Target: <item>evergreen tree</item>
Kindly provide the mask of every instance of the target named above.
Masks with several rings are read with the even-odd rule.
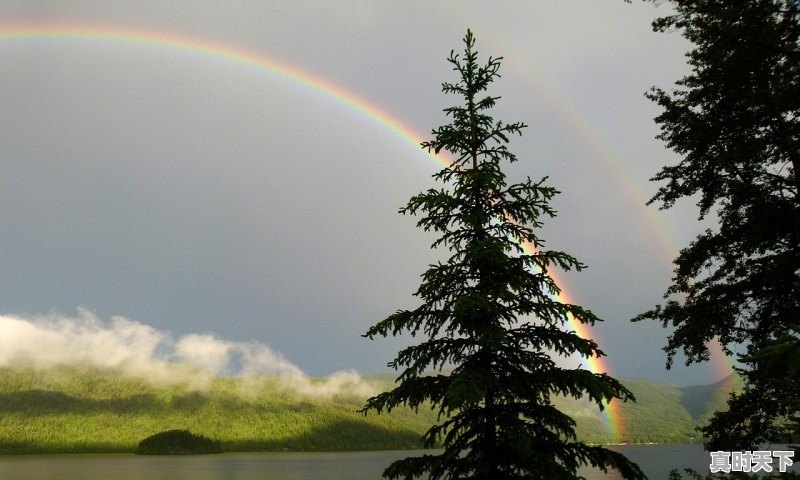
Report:
[[[556,216],[548,202],[559,192],[545,184],[545,179],[508,185],[500,164],[517,160],[506,146],[510,136],[520,133],[525,124],[496,122],[488,113],[499,97],[482,96],[498,75],[500,58],[491,58],[479,66],[472,33],[467,32],[463,57],[451,51],[449,61],[461,80],[443,84],[443,92],[463,96],[463,105],[444,109],[451,122],[432,131],[434,139],[421,145],[432,152],[448,152],[454,159],[452,165],[433,175],[446,186],[414,195],[400,213],[421,215],[417,226],[440,235],[431,247],[447,247],[449,258],[428,268],[415,295],[423,301],[415,310],[400,310],[369,329],[365,337],[396,335],[406,331],[426,337],[422,343],[402,349],[390,366],[401,371],[396,388],[369,399],[363,411],[388,411],[399,405],[438,409],[439,420],[422,438],[424,447],[443,446],[442,454],[407,458],[393,463],[383,474],[390,479],[409,479],[429,474],[431,479],[515,479],[519,478],[574,479],[580,465],[618,469],[627,480],[645,478],[638,467],[617,452],[576,441],[573,420],[552,405],[552,395],[587,396],[600,407],[613,399],[633,399],[631,392],[607,374],[596,374],[581,368],[564,368],[555,362],[553,356],[603,356],[596,343],[566,329],[569,316],[586,325],[599,321],[589,310],[554,299],[559,289],[547,272],[552,268],[580,270],[584,265],[566,253],[543,249],[543,240],[532,230],[541,226],[542,218]],[[530,242],[538,252],[525,254],[519,242]]]
[[[679,198],[697,198],[700,218],[718,218],[718,226],[702,233],[675,259],[675,276],[665,295],[666,303],[640,315],[633,320],[652,319],[674,329],[665,348],[668,368],[679,350],[687,356],[687,364],[709,360],[708,341],[718,339],[729,356],[735,354],[728,345],[740,345],[747,349],[749,367],[738,369],[745,381],[745,391],[731,397],[728,412],[718,413],[704,430],[712,449],[742,449],[780,435],[786,418],[797,414],[797,377],[784,381],[760,359],[760,352],[775,345],[775,340],[792,338],[791,325],[800,319],[800,90],[800,4],[795,0],[672,0],[676,13],[654,21],[654,31],[679,30],[694,46],[687,56],[692,72],[677,82],[678,89],[670,93],[654,87],[647,95],[664,109],[656,119],[666,145],[683,157],[677,164],[664,167],[652,180],[666,182],[650,201],[669,209]]]

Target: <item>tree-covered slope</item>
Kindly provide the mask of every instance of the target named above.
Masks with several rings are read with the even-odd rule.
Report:
[[[30,368],[0,368],[0,453],[53,452],[132,452],[141,440],[156,433],[173,429],[184,429],[220,441],[223,451],[296,450],[350,450],[418,448],[420,435],[436,420],[430,410],[422,408],[418,414],[406,408],[395,409],[389,414],[363,416],[356,411],[363,406],[364,397],[342,394],[314,397],[295,392],[280,380],[272,378],[256,379],[215,378],[204,390],[192,390],[185,385],[155,386],[150,382],[106,370],[65,368],[38,370]],[[693,428],[715,408],[723,407],[731,380],[705,386],[683,387],[629,379],[623,381],[636,395],[638,403],[621,406],[628,435],[620,440],[630,442],[688,442],[697,439]],[[614,442],[604,416],[590,403],[558,399],[559,404],[576,420],[578,437],[588,442]],[[390,386],[392,376],[368,378],[380,389]]]
[[[686,443],[700,441],[700,434],[694,429],[705,422],[715,410],[725,408],[728,395],[733,389],[740,388],[741,384],[737,377],[732,375],[716,383],[708,385],[684,386],[657,383],[640,379],[624,379],[623,382],[634,394],[638,401],[618,404],[619,420],[612,414],[612,421],[617,422],[619,435],[615,437],[610,431],[607,417],[579,402],[560,401],[566,402],[565,411],[573,416],[578,422],[578,433],[585,441],[598,443],[613,442],[638,443]]]
[[[424,411],[419,415],[402,408],[387,415],[365,417],[355,411],[363,405],[364,398],[343,394],[316,398],[296,393],[276,379],[249,379],[215,378],[206,390],[192,391],[182,386],[156,387],[146,381],[122,376],[110,371],[63,368],[51,370],[15,369],[2,368],[0,372],[0,453],[45,452],[132,452],[141,440],[155,433],[172,429],[185,429],[220,441],[224,451],[281,450],[336,450],[418,448],[420,435],[434,419]]]

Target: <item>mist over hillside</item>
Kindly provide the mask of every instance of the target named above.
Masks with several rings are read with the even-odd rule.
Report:
[[[268,376],[276,379],[276,386],[314,397],[327,397],[346,392],[365,397],[377,392],[376,388],[365,381],[355,371],[338,371],[322,379],[311,379],[298,367],[262,343],[232,341],[219,338],[209,333],[185,335],[175,338],[168,332],[158,330],[148,325],[119,316],[103,321],[86,309],[79,309],[76,316],[54,314],[40,316],[0,315],[0,367],[27,367],[39,370],[57,367],[70,367],[74,369],[88,369],[112,370],[131,379],[140,380],[154,387],[179,385],[190,391],[206,391],[217,376],[242,377]]]
[[[139,440],[162,430],[186,429],[221,441],[226,450],[327,450],[419,447],[419,437],[436,419],[435,411],[396,409],[387,415],[357,413],[368,397],[391,387],[395,375],[363,377],[352,371],[337,372],[324,378],[312,378],[263,343],[228,341],[207,333],[175,336],[121,316],[104,321],[84,309],[73,316],[54,314],[43,316],[0,315],[0,452],[38,452],[131,451]],[[714,410],[724,408],[729,392],[739,387],[739,380],[732,376],[714,384],[689,386],[661,384],[639,379],[623,379],[623,383],[635,394],[637,402],[622,403],[618,408],[620,419],[612,419],[587,400],[555,398],[558,407],[576,420],[578,437],[588,443],[682,443],[700,441],[695,428],[709,418]]]
[[[145,378],[132,376],[115,367],[61,365],[45,367],[16,365],[0,367],[0,453],[67,452],[131,452],[141,439],[165,430],[184,429],[221,441],[224,451],[320,450],[356,450],[420,448],[419,437],[435,421],[436,413],[423,407],[417,412],[399,407],[388,414],[365,416],[358,412],[367,397],[357,388],[349,388],[343,383],[333,392],[330,379],[304,378],[311,388],[297,389],[280,377],[264,375],[228,377],[208,376],[201,390],[192,382],[156,385]],[[731,378],[713,385],[684,387],[631,379],[623,380],[639,399],[639,403],[623,405],[621,410],[626,427],[626,438],[614,438],[602,413],[585,402],[557,398],[557,405],[576,419],[578,438],[591,443],[612,443],[623,441],[630,443],[667,442],[683,443],[700,440],[693,428],[721,404],[734,382]],[[380,390],[391,386],[392,376],[359,378],[357,386],[367,385]],[[324,396],[309,394],[324,388],[330,393]],[[178,372],[190,371],[188,366],[173,365],[169,368],[184,368]]]

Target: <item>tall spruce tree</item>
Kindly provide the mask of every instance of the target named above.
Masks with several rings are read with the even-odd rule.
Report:
[[[479,66],[472,33],[467,31],[463,57],[451,51],[449,61],[460,77],[458,83],[443,83],[443,92],[463,97],[463,105],[444,109],[451,122],[432,131],[434,139],[421,145],[432,152],[449,152],[454,163],[433,176],[446,186],[413,196],[400,213],[419,215],[418,227],[440,234],[431,247],[447,247],[449,258],[428,268],[415,295],[423,301],[415,310],[401,310],[370,328],[365,337],[396,335],[406,331],[427,338],[421,343],[403,349],[389,365],[401,371],[396,388],[367,400],[364,412],[390,410],[398,405],[438,409],[439,421],[421,438],[425,447],[443,446],[442,454],[407,458],[393,463],[383,474],[390,479],[412,479],[429,473],[431,479],[484,479],[489,480],[543,478],[550,480],[578,478],[576,471],[581,465],[617,469],[625,479],[645,479],[640,469],[620,454],[599,446],[590,446],[576,440],[573,419],[553,406],[552,395],[587,397],[601,408],[612,399],[633,399],[632,393],[609,375],[560,366],[553,357],[603,356],[597,344],[567,329],[568,316],[587,325],[599,320],[587,309],[555,299],[559,289],[548,273],[551,268],[580,270],[584,265],[564,252],[543,249],[543,240],[532,230],[542,225],[542,217],[556,216],[549,203],[557,191],[540,180],[508,185],[500,164],[517,160],[506,146],[511,135],[519,134],[525,124],[496,122],[488,113],[499,97],[483,96],[490,84],[497,78],[501,58],[491,58]],[[519,242],[530,242],[538,251],[533,254],[525,254]]]
[[[654,319],[673,329],[666,347],[668,368],[679,350],[686,354],[687,364],[709,360],[708,342],[718,338],[728,355],[734,355],[733,344],[746,349],[745,368],[738,369],[746,384],[743,391],[730,397],[728,412],[719,412],[703,430],[710,448],[721,450],[743,449],[785,434],[786,419],[798,415],[798,372],[773,367],[798,339],[797,330],[792,329],[800,317],[800,4],[795,0],[673,0],[674,14],[656,20],[653,25],[655,31],[679,30],[694,46],[687,56],[692,72],[677,82],[679,88],[669,93],[656,87],[647,95],[664,109],[656,119],[666,145],[683,157],[677,164],[664,167],[652,180],[666,182],[650,201],[669,209],[679,198],[697,198],[700,218],[718,219],[718,225],[701,233],[675,260],[675,275],[664,297],[667,301],[633,319]]]

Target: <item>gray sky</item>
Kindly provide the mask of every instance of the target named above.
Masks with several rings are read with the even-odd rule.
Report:
[[[440,258],[427,248],[434,238],[415,228],[415,220],[396,213],[410,196],[429,186],[437,166],[420,150],[369,115],[301,83],[217,57],[149,45],[96,40],[8,39],[8,26],[52,22],[125,28],[183,35],[261,55],[342,88],[422,134],[445,122],[441,109],[459,100],[442,95],[439,84],[456,79],[445,59],[471,27],[482,55],[504,56],[502,76],[491,93],[502,96],[495,118],[528,123],[529,129],[510,145],[521,161],[510,169],[513,178],[546,176],[563,192],[554,203],[560,214],[541,232],[551,248],[568,251],[590,265],[583,273],[561,276],[571,297],[606,320],[594,330],[614,375],[643,377],[678,383],[701,383],[718,379],[722,370],[709,366],[664,370],[666,332],[655,324],[631,324],[628,319],[659,301],[671,275],[671,258],[699,229],[691,201],[665,213],[643,204],[656,188],[646,180],[675,156],[655,140],[657,107],[642,96],[651,85],[667,87],[686,72],[683,54],[687,46],[678,34],[653,34],[649,21],[667,11],[642,2],[554,1],[477,2],[271,1],[0,2],[0,139],[0,313],[32,316],[50,313],[72,315],[82,307],[105,319],[117,314],[176,336],[208,333],[233,342],[261,342],[313,376],[345,369],[378,373],[408,339],[367,341],[359,335],[397,309],[417,305],[412,295],[427,264]]]

